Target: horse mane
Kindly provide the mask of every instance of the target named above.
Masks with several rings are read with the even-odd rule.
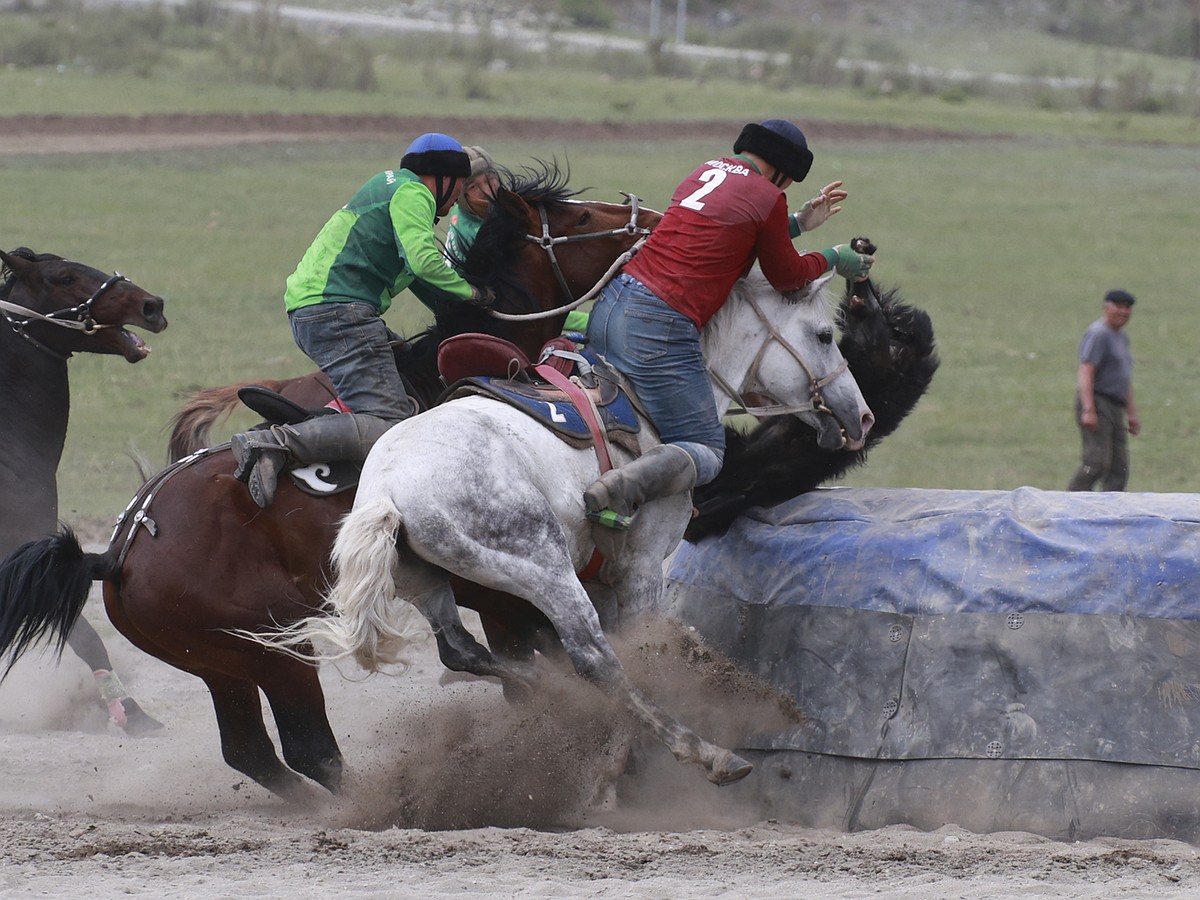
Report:
[[[851,312],[852,296],[849,290],[839,305],[837,319],[843,333],[839,346],[876,420],[862,449],[854,452],[825,452],[817,446],[815,432],[797,418],[789,416],[772,417],[745,434],[727,426],[725,464],[715,480],[697,488],[693,497],[699,514],[690,521],[684,538],[695,543],[709,536],[724,534],[741,513],[753,506],[773,506],[816,488],[823,483],[839,478],[865,463],[868,452],[895,431],[927,390],[939,365],[931,319],[925,311],[900,301],[894,288],[879,297],[879,311],[867,321]],[[874,327],[883,324],[883,334],[872,334]]]
[[[451,257],[450,261],[469,284],[490,286],[496,295],[496,309],[508,313],[523,313],[539,311],[539,304],[524,285],[521,275],[520,251],[525,244],[530,225],[524,220],[518,218],[501,203],[493,203],[473,243],[463,258]],[[535,160],[533,165],[514,170],[500,170],[501,181],[505,188],[533,206],[564,204],[588,189],[574,189],[568,186],[570,171],[555,161]],[[449,301],[439,304],[435,314],[445,336],[466,331],[479,331],[506,337],[508,325],[463,303]]]

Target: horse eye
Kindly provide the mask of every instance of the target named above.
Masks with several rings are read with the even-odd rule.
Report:
[[[579,220],[578,227],[584,227],[590,224],[592,217],[592,213],[589,211],[585,211],[582,215]]]
[[[832,331],[825,330],[827,331],[821,331],[818,335],[818,339],[821,344],[827,345],[833,343],[833,335]]]

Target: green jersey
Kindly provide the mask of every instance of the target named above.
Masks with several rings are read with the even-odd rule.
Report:
[[[449,227],[447,233],[447,253],[453,259],[461,260],[465,258],[467,252],[474,242],[479,230],[483,223],[483,219],[477,216],[460,202],[452,209],[449,219]]]
[[[417,175],[405,169],[383,171],[369,180],[342,209],[335,212],[314,240],[286,284],[285,305],[289,311],[324,302],[366,301],[383,313],[399,292],[421,281],[420,299],[430,307],[434,296],[440,295],[459,300],[469,300],[473,289],[447,264],[433,229],[436,214],[435,199]]]

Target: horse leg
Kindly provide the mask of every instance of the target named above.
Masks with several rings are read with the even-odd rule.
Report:
[[[278,758],[262,717],[262,708],[257,686],[245,680],[208,672],[200,674],[211,694],[217,718],[223,757],[227,764],[278,796],[292,802],[311,799],[309,787],[303,778],[284,765]]]
[[[139,736],[163,729],[163,724],[149,716],[129,694],[115,673],[107,650],[95,629],[84,616],[79,616],[67,637],[67,643],[80,659],[88,665],[96,681],[101,698],[106,705],[111,719],[130,735]]]
[[[455,597],[449,583],[445,584],[415,598],[411,601],[430,623],[437,643],[441,662],[451,671],[467,672],[482,677],[498,677],[502,682],[506,698],[513,700],[526,699],[532,685],[532,679],[527,667],[504,660],[479,643],[462,623]]]
[[[257,680],[269,703],[278,731],[284,759],[292,769],[316,781],[332,793],[339,792],[343,775],[343,758],[326,714],[325,700],[317,667],[274,653]]]
[[[540,607],[551,619],[576,670],[582,676],[619,692],[628,709],[654,733],[681,763],[695,763],[705,769],[709,782],[720,785],[736,782],[750,773],[752,764],[728,750],[710,743],[673,718],[630,682],[615,653],[600,628],[599,619],[585,591],[576,581]]]

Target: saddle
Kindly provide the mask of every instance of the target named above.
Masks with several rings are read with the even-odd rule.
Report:
[[[598,434],[589,426],[590,416],[579,410],[577,400],[586,390],[585,404],[595,409],[601,430],[600,443],[613,442],[638,455],[639,419],[616,371],[596,355],[579,351],[574,341],[562,335],[545,344],[535,365],[519,347],[505,340],[485,334],[468,333],[450,337],[439,346],[437,364],[443,379],[449,386],[437,402],[474,394],[498,399],[532,416],[574,447],[594,446]],[[350,412],[338,399],[321,408],[307,408],[261,385],[248,385],[237,390],[240,401],[264,419],[262,427],[300,423],[314,416]],[[289,474],[299,489],[319,497],[356,488],[361,469],[345,460],[289,468]],[[547,382],[547,378],[556,380],[563,388]],[[575,374],[575,382],[566,381]]]
[[[640,423],[633,403],[621,386],[621,376],[601,358],[585,350],[578,350],[570,338],[558,337],[544,345],[538,364],[532,364],[519,348],[502,339],[480,334],[462,334],[446,340],[439,347],[438,364],[444,379],[451,383],[442,400],[478,395],[501,401],[531,416],[569,445],[580,448],[596,445],[597,441],[615,443],[638,456]]]

